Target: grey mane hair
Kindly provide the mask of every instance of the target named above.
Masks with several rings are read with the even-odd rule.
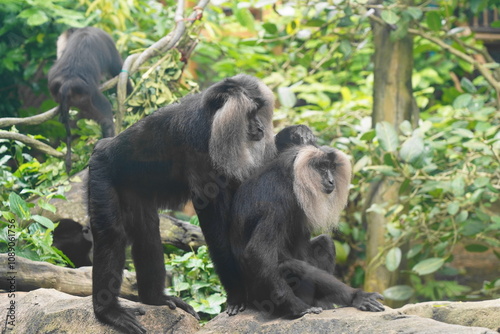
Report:
[[[56,44],[56,51],[57,59],[61,58],[62,55],[66,48],[68,41],[73,33],[78,29],[76,28],[69,28],[69,29],[63,32],[58,38]]]
[[[65,31],[58,37],[56,45],[57,45],[57,59],[59,59],[62,55],[66,47],[69,36],[67,31]]]
[[[306,214],[310,226],[313,231],[322,232],[329,232],[338,225],[338,221],[341,213],[347,203],[349,189],[351,178],[351,164],[348,157],[342,152],[335,149],[336,159],[336,167],[334,175],[335,183],[335,189],[331,194],[327,194],[322,191],[321,180],[320,174],[311,166],[311,160],[319,158],[326,153],[319,149],[313,146],[306,146],[300,150],[294,162],[294,177],[293,190],[299,204]]]
[[[213,119],[211,135],[209,143],[209,153],[214,165],[224,173],[233,177],[241,181],[245,180],[253,171],[275,155],[274,137],[272,131],[272,117],[274,105],[274,96],[268,87],[259,81],[259,88],[266,101],[270,101],[269,105],[266,105],[258,111],[258,115],[264,126],[264,138],[259,141],[248,141],[246,135],[248,131],[248,122],[247,115],[257,107],[254,101],[245,94],[241,93],[236,96],[232,96],[224,103],[223,107],[216,112]]]
[[[263,82],[259,81],[259,89],[265,101],[269,103],[259,110],[259,116],[261,116],[261,120],[265,126],[264,137],[261,141],[263,143],[265,143],[265,148],[264,152],[260,156],[260,162],[258,166],[259,167],[263,164],[276,156],[276,149],[273,130],[273,117],[274,107],[275,101],[273,92]],[[253,145],[249,145],[253,148],[254,144],[259,142],[252,142]],[[255,156],[255,152],[251,155]],[[253,152],[252,148],[249,149]]]

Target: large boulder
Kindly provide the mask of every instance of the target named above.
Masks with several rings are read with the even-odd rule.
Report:
[[[78,297],[66,294],[53,289],[40,289],[25,293],[17,292],[15,298],[8,298],[8,294],[0,294],[0,308],[7,311],[10,306],[11,301],[15,301],[13,313],[15,319],[14,326],[7,324],[8,332],[13,334],[40,333],[74,333],[97,334],[116,334],[120,333],[109,326],[100,323],[94,316],[91,297]],[[180,309],[171,310],[168,306],[149,306],[122,299],[119,301],[126,307],[142,307],[146,310],[146,314],[139,317],[141,324],[148,329],[148,333],[166,333],[187,334],[196,333],[200,327],[198,322],[194,317]]]
[[[273,334],[316,334],[320,333],[357,334],[401,334],[405,333],[440,334],[448,333],[459,334],[498,334],[500,330],[500,299],[484,302],[451,303],[441,302],[409,305],[400,309],[392,309],[387,307],[385,312],[363,312],[351,307],[325,311],[319,314],[308,314],[301,318],[293,320],[271,319],[262,314],[252,310],[247,310],[236,316],[230,317],[225,314],[221,314],[207,324],[199,333],[204,334],[242,334],[246,333]]]
[[[149,306],[122,299],[119,302],[128,307],[142,306],[147,314],[138,317],[141,323],[148,329],[148,333],[205,334],[252,334],[256,333],[283,334],[333,333],[344,334],[432,334],[452,333],[457,334],[500,334],[500,299],[480,302],[432,302],[408,305],[398,309],[387,308],[385,312],[363,312],[351,307],[325,311],[319,314],[310,314],[295,320],[272,319],[261,313],[251,310],[246,310],[236,316],[229,317],[224,312],[201,328],[195,318],[180,309],[172,310],[165,306]],[[93,313],[91,297],[76,297],[51,289],[39,289],[29,292],[16,292],[14,299],[6,293],[0,294],[0,309],[15,318],[15,327],[8,323],[6,329],[14,329],[8,333],[65,333],[112,334],[117,333],[114,329],[97,321]]]

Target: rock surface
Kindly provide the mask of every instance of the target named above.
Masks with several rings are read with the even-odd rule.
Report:
[[[402,313],[427,318],[450,324],[455,324],[465,326],[474,326],[490,328],[500,333],[500,299],[475,302],[448,302],[444,301],[438,302],[428,302],[416,304],[409,304],[397,310]]]
[[[230,317],[225,314],[221,314],[207,324],[199,333],[204,334],[220,334],[224,333],[237,334],[249,333],[290,334],[326,333],[345,334],[408,334],[412,333],[433,334],[492,334],[500,332],[500,299],[491,301],[459,303],[439,302],[408,305],[399,309],[391,309],[386,306],[386,311],[377,313],[360,311],[353,308],[343,308],[325,311],[319,314],[310,314],[296,320],[271,320],[256,312],[247,310],[235,317]]]
[[[324,333],[347,334],[444,334],[491,334],[500,333],[500,299],[480,302],[431,302],[407,305],[399,309],[391,309],[387,307],[386,311],[377,313],[359,311],[353,308],[343,308],[325,311],[319,314],[311,314],[295,320],[271,319],[255,311],[247,310],[236,316],[230,317],[223,313],[201,328],[195,318],[180,309],[172,310],[165,306],[147,306],[122,299],[121,303],[129,307],[140,305],[146,310],[146,314],[139,317],[140,322],[148,329],[148,333],[203,334],[227,333],[233,334],[254,333],[291,334]],[[0,294],[0,309],[7,313],[11,301],[15,300],[15,326],[7,325],[8,333],[66,333],[113,334],[118,332],[108,326],[100,324],[94,316],[90,297],[76,297],[51,289],[38,289],[28,293],[16,292],[15,298],[9,298],[7,293]]]
[[[108,326],[98,322],[94,316],[91,297],[77,297],[66,294],[53,289],[40,289],[25,293],[16,292],[15,303],[15,326],[7,326],[5,333],[20,334],[36,333],[73,334],[79,333],[92,334],[115,334],[119,332]],[[121,299],[122,305],[129,307],[142,307],[146,310],[146,314],[139,317],[141,324],[148,329],[148,333],[166,333],[185,334],[196,333],[200,327],[197,320],[189,314],[179,309],[173,310],[166,306],[149,306]],[[4,313],[13,298],[8,298],[7,294],[0,294],[0,307]],[[2,315],[3,320],[6,317]]]

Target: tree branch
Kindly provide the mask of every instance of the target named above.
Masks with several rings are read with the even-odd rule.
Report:
[[[186,30],[186,22],[193,22],[201,19],[203,10],[209,2],[209,0],[202,0],[193,8],[194,10],[188,18],[184,18],[184,0],[179,0],[175,16],[176,25],[173,31],[159,40],[149,47],[138,56],[134,54],[128,57],[138,57],[134,60],[128,60],[132,64],[128,71],[130,75],[136,72],[140,66],[150,59],[175,47],[185,32]],[[101,89],[105,90],[114,86],[119,78],[116,77],[102,84]],[[124,61],[127,62],[128,58]]]
[[[7,127],[20,124],[25,125],[35,125],[40,124],[52,118],[58,114],[58,107],[49,110],[41,114],[29,117],[23,118],[0,118],[0,128]]]
[[[115,115],[116,122],[115,123],[115,131],[117,134],[121,132],[123,127],[123,121],[126,109],[125,102],[127,98],[127,85],[132,64],[136,59],[140,55],[136,54],[130,56],[126,58],[123,65],[122,70],[118,77],[117,92],[118,109]]]
[[[456,56],[472,64],[485,78],[491,86],[495,89],[497,97],[497,106],[500,106],[500,83],[494,77],[492,72],[488,68],[472,57],[467,54],[460,51],[447,44],[443,41],[417,29],[409,28],[408,31],[410,34],[417,35],[428,40],[437,45],[443,49]]]
[[[421,30],[409,28],[408,33],[419,36],[437,45],[443,49],[467,62],[471,63],[486,79],[496,92],[496,96],[497,106],[500,106],[500,81],[496,80],[494,73],[478,61],[469,55],[454,48],[442,40],[431,35]],[[464,47],[469,49],[486,57],[490,61],[492,60],[491,56],[472,46],[467,45],[455,38],[454,40]],[[378,24],[390,26],[390,25],[372,13],[373,14],[368,15],[370,19],[378,23]]]
[[[19,141],[25,144],[46,154],[59,158],[65,158],[65,153],[56,150],[50,146],[42,142],[22,134],[8,131],[0,130],[0,138]],[[72,157],[72,160],[77,160],[77,157]]]

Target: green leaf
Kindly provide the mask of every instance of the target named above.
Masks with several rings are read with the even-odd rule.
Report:
[[[15,215],[24,220],[29,219],[30,215],[29,208],[27,204],[20,196],[13,192],[11,192],[9,196],[9,206]]]
[[[422,11],[420,8],[416,7],[408,7],[406,11],[414,20],[418,20],[420,19],[422,15]]]
[[[282,106],[289,108],[291,108],[295,105],[297,100],[294,93],[293,92],[289,87],[279,87],[278,90],[278,97],[280,102]]]
[[[469,215],[470,214],[466,211],[464,210],[460,212],[456,218],[456,222],[458,223],[462,223],[466,221]]]
[[[466,186],[464,177],[462,176],[458,176],[460,177],[456,177],[451,183],[451,192],[456,196],[463,196],[465,192],[465,186]]]
[[[499,20],[492,22],[490,25],[490,27],[495,28],[500,28],[500,20]]]
[[[484,231],[487,226],[483,223],[481,221],[469,219],[468,221],[464,222],[464,223],[461,229],[461,234],[465,236],[471,236],[475,235]]]
[[[413,257],[419,253],[423,248],[423,244],[417,244],[413,246],[412,246],[410,250],[409,250],[407,254],[407,258],[409,259]]]
[[[433,273],[434,272],[441,268],[445,261],[445,259],[441,258],[430,258],[422,261],[415,265],[412,269],[414,271],[419,275],[421,276]]]
[[[421,157],[424,152],[424,143],[423,139],[419,136],[414,135],[406,140],[403,144],[400,150],[400,155],[403,160],[407,162],[412,163],[416,161]]]
[[[489,250],[489,247],[485,246],[486,245],[476,244],[472,244],[465,246],[465,249],[470,252],[484,252]]]
[[[220,294],[213,294],[208,297],[207,300],[211,306],[218,305],[220,305],[226,302],[226,297],[225,297]]]
[[[278,29],[276,25],[272,23],[265,23],[261,26],[266,30],[266,32],[272,35],[275,35],[278,31]]]
[[[485,143],[475,140],[471,140],[469,141],[464,143],[463,146],[471,150],[480,151],[488,151],[489,149],[488,145],[485,144]]]
[[[250,30],[251,31],[255,31],[255,23],[253,15],[251,13],[248,8],[236,8],[234,13],[237,20],[242,26]]]
[[[399,144],[399,141],[397,133],[393,125],[388,122],[384,121],[376,124],[376,135],[379,141],[380,145],[385,151],[392,152],[396,151]]]
[[[41,199],[36,203],[40,206],[39,207],[50,212],[55,213],[56,211],[56,207],[53,205]]]
[[[33,215],[31,218],[40,224],[48,229],[53,230],[54,228],[54,223],[49,219],[45,217],[38,215]]]
[[[339,47],[340,51],[344,54],[344,58],[348,58],[352,53],[352,48],[351,43],[347,40],[342,40]]]
[[[457,109],[466,108],[467,108],[470,103],[472,102],[473,97],[471,94],[465,93],[467,94],[462,94],[457,97],[454,101],[453,103],[453,107]]]
[[[390,10],[383,10],[381,13],[381,17],[386,23],[391,24],[395,24],[399,21],[400,17],[397,14]]]
[[[384,164],[391,167],[396,167],[397,164],[395,159],[393,155],[394,154],[389,153],[385,153],[387,154],[384,154],[383,159]]]
[[[491,220],[491,215],[480,208],[479,207],[475,209],[475,212],[479,219],[484,222],[487,223],[489,223]]]
[[[21,18],[23,18],[27,19],[27,24],[31,26],[37,26],[42,24],[48,21],[49,19],[45,12],[42,10],[38,8],[32,8],[34,7],[27,9],[22,11],[18,16]]]
[[[447,207],[447,210],[450,215],[454,215],[457,214],[460,208],[460,206],[458,202],[451,202],[453,203],[449,203]]]
[[[9,221],[9,222],[13,220],[15,223],[16,218],[14,214],[12,212],[4,211],[0,211],[0,215],[7,221]]]
[[[464,77],[463,77],[460,82],[462,88],[468,92],[469,93],[473,93],[477,92],[477,88],[474,85],[468,78]]]
[[[474,64],[471,63],[467,61],[460,59],[458,59],[458,64],[460,67],[461,68],[468,73],[472,73],[474,70]]]
[[[393,247],[395,248],[390,249],[386,256],[386,265],[387,269],[391,272],[395,271],[399,266],[401,261],[402,256],[402,252],[400,248],[398,247]]]
[[[466,129],[462,129],[461,128],[457,129],[454,129],[452,132],[452,133],[468,139],[474,138],[474,133],[471,131]]]
[[[412,287],[405,285],[398,285],[389,288],[384,291],[383,294],[385,298],[398,301],[403,301],[408,299],[414,294],[414,290]]]
[[[348,27],[352,25],[353,25],[353,21],[351,20],[351,16],[347,15],[345,16],[344,16],[338,21],[337,26],[340,27]]]
[[[413,130],[413,128],[411,124],[408,120],[404,120],[399,126],[399,130],[405,135],[409,136],[412,134]]]
[[[376,134],[375,130],[372,129],[364,133],[360,138],[361,140],[370,142],[375,138]]]
[[[175,284],[174,290],[178,292],[183,291],[189,290],[189,283],[185,282],[179,282]]]
[[[326,22],[327,21],[317,18],[311,18],[313,19],[309,19],[304,25],[310,27],[319,27],[323,26]]]
[[[339,241],[335,240],[334,239],[334,244],[336,252],[336,262],[340,263],[341,264],[345,263],[347,259],[348,253],[341,243]]]
[[[38,11],[38,9],[32,7],[27,9],[26,9],[20,12],[18,15],[19,18],[23,18],[26,19],[33,15],[35,15]]]
[[[404,195],[409,188],[411,183],[411,180],[407,178],[401,183],[401,185],[398,192],[399,194],[400,195]]]
[[[441,28],[442,27],[441,16],[437,11],[431,11],[426,14],[426,21],[429,28],[430,29],[434,31],[439,31]]]
[[[364,169],[371,161],[370,157],[367,155],[366,155],[357,161],[353,167],[353,174],[355,174]]]
[[[484,122],[480,121],[476,123],[475,128],[476,131],[486,132],[491,130],[491,129],[495,127],[489,122]],[[486,136],[488,136],[487,134]]]

